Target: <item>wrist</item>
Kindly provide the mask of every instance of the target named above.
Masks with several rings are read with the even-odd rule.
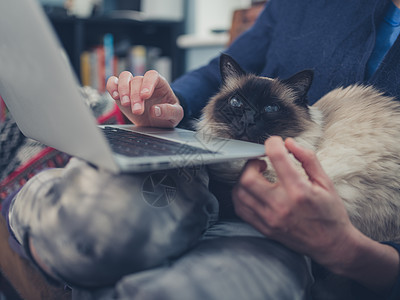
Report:
[[[399,253],[391,246],[382,244],[369,238],[354,227],[342,244],[337,246],[328,260],[319,263],[335,274],[352,279],[372,290],[383,293],[389,292],[396,281],[399,271]]]
[[[318,251],[318,254],[314,255],[313,259],[318,263],[337,275],[341,275],[345,276],[349,273],[349,269],[355,268],[355,263],[358,259],[359,250],[364,247],[364,235],[351,225],[345,230],[343,230],[341,234],[335,239],[333,239]]]

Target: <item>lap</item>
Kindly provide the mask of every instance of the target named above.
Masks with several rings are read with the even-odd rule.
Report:
[[[29,234],[38,253],[60,279],[72,286],[77,299],[107,299],[111,296],[121,299],[306,299],[311,279],[305,258],[264,237],[250,226],[240,221],[216,223],[218,211],[218,202],[208,189],[208,178],[205,170],[173,170],[158,172],[115,176],[95,169],[78,160],[63,169],[43,172],[30,180],[13,201],[10,212],[10,225],[18,240],[23,243],[25,234]],[[87,289],[106,285],[114,288],[97,290]]]
[[[183,252],[197,241],[206,228],[217,219],[218,209],[217,201],[207,188],[208,178],[204,169],[182,175],[182,170],[172,170],[149,173],[116,175],[96,169],[80,161],[73,161],[64,169],[42,172],[27,183],[18,194],[10,208],[10,225],[19,242],[23,243],[25,234],[29,234],[34,246],[41,258],[61,280],[77,285],[92,286],[111,284],[124,275],[160,265]]]
[[[117,299],[162,299],[166,300],[203,299],[230,299],[291,299],[309,299],[309,290],[312,283],[308,263],[303,256],[291,251],[279,244],[263,237],[241,222],[222,222],[213,226],[212,233],[198,243],[186,253],[168,265],[125,276],[114,287],[107,290],[90,291],[76,291],[76,299],[108,299],[112,295]],[[232,234],[235,229],[239,229],[239,235]]]

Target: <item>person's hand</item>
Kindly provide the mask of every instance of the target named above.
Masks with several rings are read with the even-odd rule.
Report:
[[[351,223],[342,201],[336,191],[332,182],[321,166],[314,152],[303,148],[290,138],[284,142],[278,137],[271,137],[265,143],[266,153],[277,175],[277,180],[274,184],[266,180],[262,174],[267,167],[265,161],[255,160],[249,162],[233,192],[233,199],[236,213],[262,233],[296,251],[309,256],[315,261],[335,273],[355,280],[369,288],[381,293],[389,293],[397,279],[399,267],[399,255],[393,247],[379,243],[367,237],[354,227]],[[300,162],[308,178],[297,169],[290,157],[289,152]]]
[[[168,82],[156,71],[152,71],[145,72],[145,76],[133,76],[130,72],[126,71],[122,72],[119,77],[111,76],[108,80],[106,86],[107,90],[125,115],[131,122],[138,126],[167,127],[174,127],[183,119],[183,109],[179,103],[179,100],[173,92]]]
[[[280,137],[271,137],[265,142],[266,153],[277,175],[277,180],[274,184],[266,180],[262,174],[266,167],[265,161],[255,160],[249,162],[233,192],[233,198],[236,214],[267,236],[278,241],[296,251],[308,255],[318,262],[328,267],[342,263],[343,255],[351,255],[351,253],[344,253],[356,238],[361,234],[351,223],[342,201],[335,190],[333,183],[323,170],[314,153],[301,147],[292,139],[287,139],[284,143]],[[297,169],[289,156],[289,151],[301,162],[308,178]]]

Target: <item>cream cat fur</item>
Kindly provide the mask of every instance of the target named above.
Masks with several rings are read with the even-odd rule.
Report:
[[[283,81],[277,79],[263,78],[247,74],[229,57],[221,57],[221,72],[224,84],[219,93],[213,97],[203,111],[202,119],[197,125],[198,130],[224,137],[236,138],[232,132],[234,130],[228,119],[224,119],[220,112],[225,107],[220,104],[227,101],[237,107],[237,101],[231,98],[240,96],[241,102],[260,101],[247,96],[254,93],[253,87],[260,88],[264,81],[266,87],[262,94],[267,97],[274,98],[272,102],[264,101],[265,111],[274,112],[276,104],[282,112],[282,117],[273,116],[273,118],[264,117],[261,121],[271,126],[280,119],[286,118],[285,123],[262,136],[263,140],[272,135],[280,135],[284,138],[291,136],[300,144],[315,151],[325,171],[332,180],[346,207],[352,223],[365,234],[378,241],[400,241],[400,103],[369,86],[354,85],[344,88],[338,88],[328,93],[311,107],[304,105],[305,94],[308,90],[311,80],[307,84],[305,74]],[[211,172],[220,179],[235,183],[245,162],[237,161],[227,164],[210,166]],[[237,119],[250,121],[243,126],[255,125],[258,112],[245,118],[240,116],[240,110],[235,110],[231,123]],[[275,172],[269,168],[264,175],[270,180],[275,181]],[[259,84],[245,87],[256,79]],[[242,139],[256,141],[249,138],[244,134]],[[242,110],[244,115],[246,109],[243,105]],[[256,105],[251,104],[254,111]],[[291,126],[294,128],[284,129]]]

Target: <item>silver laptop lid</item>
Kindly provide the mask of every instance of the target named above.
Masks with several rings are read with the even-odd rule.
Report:
[[[42,9],[36,0],[13,0],[0,2],[0,92],[18,125],[24,134],[45,144],[114,172],[122,171],[129,172],[136,172],[186,166],[191,163],[196,164],[206,164],[236,159],[256,157],[263,155],[264,151],[263,145],[253,144],[241,141],[225,140],[221,148],[217,142],[218,153],[206,154],[195,160],[190,156],[178,154],[174,157],[163,155],[154,157],[128,158],[113,153],[101,132],[91,111],[86,105],[79,91],[79,86],[71,67]],[[133,130],[146,131],[147,134],[155,135],[199,147],[214,150],[213,141],[209,141],[193,136],[194,132],[187,132],[177,129],[173,130],[147,129],[137,127]]]
[[[118,170],[108,145],[105,141],[100,130],[95,126],[96,121],[89,108],[85,104],[79,91],[79,86],[68,60],[51,27],[45,14],[36,0],[13,0],[0,2],[0,94],[5,101],[12,115],[22,132],[27,136],[70,154],[83,158],[92,163],[114,171]]]

